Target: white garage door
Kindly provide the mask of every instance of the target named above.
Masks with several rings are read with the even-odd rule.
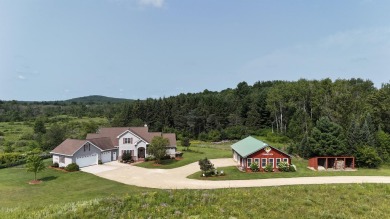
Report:
[[[83,167],[87,166],[96,165],[98,163],[97,160],[98,157],[97,154],[94,154],[90,155],[81,157],[77,157],[76,159],[76,163],[80,166],[78,167]]]
[[[111,151],[107,151],[109,152],[103,152],[101,153],[101,157],[102,163],[110,162],[111,160]]]

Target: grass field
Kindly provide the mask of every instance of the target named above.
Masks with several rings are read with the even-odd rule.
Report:
[[[214,181],[223,180],[235,180],[256,179],[279,178],[305,177],[331,176],[390,176],[390,168],[386,166],[378,169],[371,169],[361,168],[356,171],[313,171],[307,168],[308,162],[307,160],[301,159],[293,158],[292,162],[297,166],[297,172],[276,172],[272,173],[262,172],[257,172],[253,173],[249,172],[245,173],[238,170],[237,166],[223,167],[220,168],[216,167],[219,171],[223,170],[226,175],[218,177],[201,177],[202,173],[203,172],[199,171],[187,177],[187,178],[203,180],[216,180]]]
[[[43,180],[43,183],[38,185],[29,185],[28,182],[34,178],[33,173],[26,172],[26,169],[19,167],[0,169],[0,206],[8,208],[15,207],[30,207],[37,208],[55,204],[63,204],[80,200],[90,200],[90,199],[106,197],[111,195],[120,196],[136,191],[143,191],[143,189],[129,186],[119,183],[111,181],[89,174],[78,172],[68,173],[53,169],[47,169],[41,173],[38,173],[38,179]],[[50,158],[44,162],[48,165],[52,162]]]
[[[35,141],[33,136],[34,130],[33,132],[34,122],[32,121],[26,121],[22,122],[0,122],[0,132],[2,137],[0,139],[0,153],[3,149],[3,144],[11,144],[15,152],[23,152],[29,150],[29,144]],[[72,132],[80,133],[80,127],[82,127],[82,124],[92,122],[101,126],[107,125],[109,121],[105,118],[86,118],[88,117],[80,118],[63,115],[47,118],[46,127],[49,129],[51,125],[56,124],[63,125],[67,124],[67,125],[71,126]]]
[[[160,218],[227,218],[231,217],[240,218],[278,218],[282,217],[293,218],[386,218],[390,213],[388,206],[390,202],[390,185],[382,184],[323,185],[287,186],[275,187],[205,190],[158,190],[125,185],[82,172],[68,173],[52,169],[48,169],[37,176],[44,181],[38,185],[29,185],[28,183],[33,177],[33,173],[27,173],[23,167],[0,169],[0,218]],[[50,160],[45,160],[48,165]]]

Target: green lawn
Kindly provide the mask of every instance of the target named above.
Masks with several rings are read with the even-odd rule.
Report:
[[[199,146],[191,146],[189,150],[187,151],[183,151],[183,147],[179,146],[177,150],[184,152],[183,157],[181,160],[170,159],[171,160],[163,160],[161,164],[162,165],[155,165],[154,161],[145,162],[137,164],[135,165],[137,166],[147,168],[148,168],[171,169],[186,165],[197,161],[206,157],[210,159],[231,157],[232,153],[230,149],[222,149],[224,150],[203,146],[205,147]]]
[[[390,211],[388,206],[390,199],[390,185],[372,184],[358,184],[344,185],[320,185],[290,186],[259,188],[226,189],[210,190],[160,190],[128,193],[128,195],[114,196],[107,198],[70,202],[66,204],[60,204],[45,206],[41,209],[28,208],[30,209],[16,208],[0,211],[0,218],[123,218],[294,218],[388,218]],[[41,196],[45,200],[48,196]],[[73,189],[73,185],[67,189]]]
[[[144,190],[133,186],[128,186],[123,184],[104,179],[87,173],[79,172],[68,173],[52,169],[47,169],[41,173],[38,173],[38,178],[44,181],[43,183],[38,185],[29,185],[28,182],[33,179],[34,175],[30,172],[26,172],[26,169],[19,167],[0,169],[0,206],[8,208],[13,207],[40,207],[53,204],[62,204],[75,201],[106,197],[111,195],[120,196],[136,191],[138,192]],[[51,158],[45,161],[47,164],[51,163]]]
[[[38,185],[30,185],[26,183],[33,178],[33,173],[27,173],[25,168],[14,168],[0,169],[0,218],[125,218],[227,218],[231,217],[240,218],[279,218],[283,217],[292,218],[386,218],[390,213],[388,205],[390,201],[390,185],[384,184],[318,185],[267,187],[261,188],[241,188],[206,190],[158,190],[125,185],[82,172],[69,173],[48,169],[37,176],[45,182]],[[47,165],[51,160],[46,160]]]
[[[227,174],[225,176],[215,177],[201,177],[202,173],[199,171],[187,177],[192,179],[209,180],[238,180],[255,179],[278,178],[306,177],[329,176],[390,176],[390,168],[386,166],[378,169],[371,169],[361,168],[356,171],[313,171],[307,168],[308,160],[300,159],[293,159],[293,163],[297,166],[297,172],[279,172],[269,173],[265,172],[249,173],[251,172],[246,173],[239,171],[236,166],[225,167],[217,168],[219,171],[222,170]]]

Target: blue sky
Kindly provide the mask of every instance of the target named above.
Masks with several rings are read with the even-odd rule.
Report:
[[[246,81],[250,84],[263,80],[277,80],[320,79],[329,77],[333,79],[358,77],[372,80],[377,87],[390,81],[390,0],[332,0],[326,1],[298,0],[272,1],[252,0],[64,0],[0,0],[0,100],[60,100],[89,95],[101,95],[134,99],[143,99],[175,95],[182,93],[233,88],[241,81]]]

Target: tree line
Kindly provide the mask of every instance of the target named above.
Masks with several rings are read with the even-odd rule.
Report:
[[[58,115],[63,114],[80,117],[105,117],[109,119],[111,126],[138,126],[147,124],[152,131],[175,132],[180,139],[187,138],[215,141],[227,139],[240,139],[248,135],[269,135],[277,140],[290,144],[289,152],[303,157],[318,156],[325,154],[334,155],[348,154],[353,155],[372,153],[380,160],[388,161],[390,150],[389,146],[390,120],[390,83],[383,84],[380,88],[376,88],[372,81],[352,78],[347,80],[343,79],[333,81],[329,79],[318,80],[278,81],[259,81],[250,86],[247,82],[242,82],[232,89],[226,89],[219,92],[205,90],[199,93],[190,93],[155,99],[138,100],[119,103],[88,103],[46,104],[40,103],[30,104],[7,101],[0,102],[0,121],[20,121],[37,117]]]

